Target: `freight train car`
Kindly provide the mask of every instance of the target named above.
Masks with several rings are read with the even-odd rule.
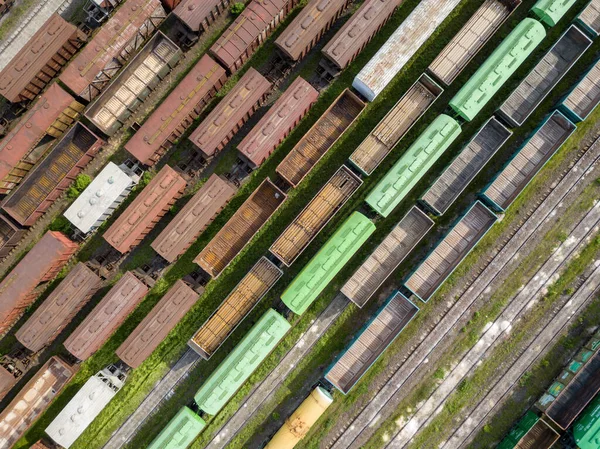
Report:
[[[202,431],[206,425],[205,421],[188,407],[184,406],[152,442],[147,449],[178,449],[188,447]]]
[[[106,232],[102,236],[110,245],[122,254],[126,253],[135,248],[169,210],[176,200],[181,197],[186,186],[185,180],[169,166],[165,165],[159,172],[125,210],[119,216]]]
[[[61,137],[83,110],[83,105],[75,101],[73,97],[62,89],[57,83],[53,83],[37,100],[30,108],[28,112],[16,123],[0,143],[0,193],[7,194],[17,185],[45,154],[55,141]]]
[[[68,449],[92,422],[123,386],[126,379],[126,374],[114,365],[103,369],[89,379],[73,397],[44,431],[55,442],[64,448]]]
[[[6,449],[10,449],[37,420],[76,372],[76,368],[72,366],[58,357],[53,356],[46,362],[19,392],[0,414],[0,445]]]
[[[127,0],[116,12],[99,30],[90,41],[62,73],[59,78],[71,91],[88,102],[93,100],[106,86],[110,80],[143,43],[148,38],[152,35],[166,15],[159,0]]]
[[[542,418],[532,411],[528,411],[525,415],[503,440],[497,447],[497,449],[518,449],[522,448],[541,449],[550,449],[559,438],[559,434]]]
[[[449,147],[461,133],[461,128],[458,122],[449,116],[442,114],[432,122],[415,142],[409,147],[401,158],[387,173],[384,177],[367,196],[366,203],[375,211],[383,217],[387,217],[419,181],[437,160]]]
[[[112,136],[123,126],[125,122],[145,100],[162,79],[166,76],[177,63],[181,56],[181,49],[160,32],[157,32],[131,61],[110,83],[88,108],[85,115],[98,129],[108,136]]]
[[[0,213],[0,260],[9,255],[11,252],[18,244],[24,236],[27,231],[8,217]]]
[[[275,41],[275,46],[287,61],[296,62],[303,58],[310,50],[316,44],[339,17],[349,4],[349,0],[311,0],[302,9],[292,22],[285,29]]]
[[[596,449],[598,446],[598,433],[600,426],[600,397],[598,397],[588,406],[583,414],[573,427],[573,434],[575,442],[580,449]]]
[[[190,288],[184,281],[178,280],[120,346],[116,351],[116,355],[124,362],[132,368],[138,368],[143,362],[158,346],[175,326],[199,299],[199,293]]]
[[[385,350],[397,337],[418,312],[419,308],[399,292],[394,292],[372,319],[357,336],[351,344],[334,363],[326,373],[324,378],[344,394],[348,393],[368,370],[377,360]]]
[[[27,102],[35,99],[83,44],[86,39],[86,35],[74,25],[67,22],[58,14],[53,14],[35,34],[29,39],[27,43],[0,72],[0,95],[12,103]]]
[[[486,0],[443,49],[429,66],[428,70],[438,79],[448,87],[458,76],[498,29],[503,25],[511,14],[520,4],[522,0]]]
[[[154,111],[126,144],[125,149],[143,164],[151,166],[158,162],[163,155],[171,148],[199,115],[225,82],[227,78],[224,69],[208,55],[204,55],[200,60],[159,106]]]
[[[592,38],[596,38],[600,33],[600,0],[592,0],[586,7],[578,16],[576,20],[577,20],[578,24],[582,25],[583,29],[587,31]]]
[[[539,22],[530,18],[526,18],[518,24],[486,60],[469,80],[450,101],[449,106],[461,117],[467,121],[473,120],[481,110],[492,98],[502,86],[514,73],[522,63],[526,61],[530,55],[546,36],[545,27]]]
[[[507,122],[516,127],[522,125],[536,108],[552,90],[593,42],[576,26],[571,26],[552,47],[525,78],[520,83],[502,105],[499,110],[501,115]]]
[[[550,27],[554,27],[564,15],[576,2],[576,0],[538,0],[530,10],[543,22]]]
[[[298,315],[303,314],[323,290],[367,240],[375,230],[375,224],[359,212],[354,212],[335,232],[288,286],[281,296],[283,303],[293,312]]]
[[[254,169],[259,167],[299,123],[316,101],[319,93],[307,82],[301,77],[297,77],[268,111],[246,136],[237,147],[238,150]]]
[[[575,122],[579,122],[585,120],[589,115],[597,106],[600,102],[600,61],[598,61],[585,75],[581,81],[575,86],[562,103],[560,108],[569,118]]]
[[[205,323],[200,328],[188,342],[188,345],[204,359],[208,360],[234,331],[241,322],[276,283],[283,273],[279,268],[265,257],[262,257],[250,270],[231,292],[219,307]]]
[[[74,180],[77,176],[95,156],[104,142],[81,123],[77,122],[63,137],[50,152],[27,176],[20,184],[2,203],[2,209],[17,222],[23,226],[32,226],[60,196]]]
[[[189,248],[229,202],[236,192],[236,188],[217,175],[212,174],[193,197],[186,204],[178,214],[171,220],[167,226],[152,243],[151,247],[162,257],[169,262],[173,262]]]
[[[12,6],[14,4],[15,0],[0,0],[0,18],[7,13]]]
[[[374,35],[381,29],[391,16],[396,8],[401,4],[403,0],[366,0],[361,6],[348,20],[329,42],[323,47],[322,52],[324,59],[320,63],[318,70],[323,73],[327,73],[332,77],[336,76],[354,60],[371,40]]]
[[[243,11],[210,49],[210,54],[226,68],[231,74],[239,70],[244,63],[268,37],[271,33],[295,6],[298,0],[252,0]]]
[[[434,223],[428,216],[417,207],[413,206],[363,263],[346,282],[340,291],[359,307],[363,307],[367,302],[396,269],[428,232],[433,227]]]
[[[369,101],[373,101],[385,88],[429,38],[454,9],[458,6],[461,0],[422,0],[410,14],[354,79],[352,86],[365,98]]]
[[[271,88],[271,83],[253,68],[250,68],[223,99],[218,104],[192,133],[188,138],[206,159],[210,158],[222,149],[240,129],[245,122],[252,116],[265,100]]]
[[[453,227],[443,239],[413,273],[404,284],[407,289],[422,301],[428,301],[437,290],[494,224],[498,217],[478,200],[468,211]]]
[[[366,105],[354,94],[346,88],[295,146],[277,167],[276,172],[287,182],[292,186],[296,187],[351,125],[361,113]]]
[[[193,261],[197,264],[213,278],[218,277],[222,272],[250,241],[281,205],[287,197],[284,192],[272,183],[268,177],[261,184],[241,206]]]
[[[423,74],[407,91],[350,156],[349,161],[360,171],[367,176],[371,175],[376,168],[443,92],[443,89],[434,82],[427,75]]]
[[[443,215],[463,191],[512,134],[509,130],[494,117],[491,117],[482,127],[431,186],[419,200],[427,209],[438,215]]]
[[[83,361],[87,359],[101,347],[142,300],[148,292],[148,287],[133,274],[128,271],[120,278],[86,318],[72,333],[64,342],[65,348],[74,356]]]
[[[206,32],[211,24],[222,14],[227,10],[230,0],[183,0],[177,4],[172,13],[178,20],[176,25],[177,29],[176,40],[187,46],[191,46],[197,41],[199,34]]]
[[[561,113],[556,110],[551,116],[547,118],[506,166],[482,193],[484,199],[497,211],[505,211],[545,164],[555,153],[575,130],[576,126]]]
[[[289,267],[308,246],[312,241],[360,186],[363,182],[343,164],[338,170],[277,239],[270,248],[270,252]]]

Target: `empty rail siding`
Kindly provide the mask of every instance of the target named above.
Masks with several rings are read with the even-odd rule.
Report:
[[[461,318],[469,315],[471,305],[480,297],[513,258],[525,247],[537,230],[552,219],[560,208],[568,194],[587,181],[588,175],[597,166],[600,159],[600,140],[596,140],[578,159],[572,168],[561,175],[561,177],[531,212],[528,217],[507,240],[473,282],[468,285],[453,306],[447,311],[442,319],[406,359],[396,369],[394,373],[379,390],[368,404],[359,411],[354,417],[344,424],[343,429],[326,446],[336,449],[345,449],[357,447],[366,441],[373,429],[374,421],[382,418],[381,413],[383,409],[398,406],[394,397],[404,384],[406,378],[418,369],[440,343],[451,331]]]

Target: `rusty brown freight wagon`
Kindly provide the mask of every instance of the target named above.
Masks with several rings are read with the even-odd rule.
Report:
[[[240,143],[237,148],[244,157],[255,167],[260,166],[288,135],[294,129],[316,101],[319,93],[307,82],[299,76],[286,90],[282,95]]]
[[[463,27],[450,41],[430,65],[428,70],[438,79],[446,85],[450,85],[480,50],[520,4],[522,0],[486,0],[466,23]]]
[[[24,434],[47,408],[75,373],[77,369],[58,357],[53,356],[46,362],[19,392],[6,408],[0,414],[0,447],[10,449]]]
[[[392,150],[400,140],[429,108],[442,93],[443,89],[430,79],[427,75],[423,74],[409,89],[356,149],[349,158],[350,162],[368,177]]]
[[[181,55],[180,48],[159,31],[154,36],[119,74],[113,79],[100,96],[95,99],[86,112],[86,117],[101,131],[110,137],[121,128],[125,122],[141,105],[159,83],[171,70],[178,62]]]
[[[64,346],[69,352],[80,360],[84,361],[92,355],[102,346],[143,299],[149,290],[147,286],[128,270],[109,291],[86,318],[64,342]]]
[[[116,351],[116,355],[124,362],[132,368],[137,368],[152,353],[196,302],[200,295],[181,280],[177,280],[173,286],[127,338]]]
[[[324,113],[277,167],[276,172],[292,186],[296,187],[351,125],[361,113],[366,105],[353,93],[346,88]]]
[[[283,274],[281,270],[266,258],[262,257],[231,292],[210,318],[206,321],[187,344],[203,358],[207,361],[213,355],[241,322],[275,284]]]
[[[270,248],[270,252],[283,262],[286,266],[290,266],[312,241],[360,186],[363,182],[343,164],[339,169],[277,239]]]
[[[289,24],[276,40],[275,45],[285,58],[294,62],[298,61],[304,57],[310,50],[322,37],[325,32],[331,27],[348,5],[349,0],[311,0],[303,8],[290,25]]]
[[[5,194],[9,193],[24,177],[43,156],[55,140],[61,137],[83,110],[83,105],[75,101],[73,97],[62,89],[57,83],[53,83],[37,100],[26,113],[0,142],[0,193]]]
[[[212,277],[216,278],[243,249],[287,198],[285,194],[267,178],[263,182],[240,207],[223,227],[199,254],[194,261]]]
[[[102,236],[113,248],[122,253],[126,253],[138,245],[168,211],[177,199],[181,197],[187,182],[169,166],[166,164]]]
[[[235,73],[256,50],[287,15],[296,4],[298,0],[251,0],[243,11],[210,49],[210,54],[214,57],[231,73]]]
[[[165,14],[159,0],[127,0],[115,13],[98,31],[90,41],[65,69],[59,78],[69,89],[87,101],[91,101],[100,93],[110,80],[143,43],[146,38],[150,37],[164,18]]]
[[[231,90],[207,116],[188,138],[206,158],[210,158],[222,149],[262,104],[271,88],[271,83],[253,68],[250,68]]]
[[[84,264],[79,262],[67,275],[26,322],[15,334],[16,339],[26,348],[33,352],[37,352],[53,342],[56,337],[91,298],[101,285],[101,279]]]
[[[227,79],[224,69],[208,55],[204,55],[200,60],[144,123],[141,127],[127,143],[124,148],[142,163],[150,166],[154,165],[174,144],[199,115]]]
[[[67,187],[72,183],[75,178],[95,156],[104,142],[78,121],[66,134],[49,153],[27,176],[20,184],[2,203],[2,209],[22,226],[32,226],[38,218],[42,216]]]
[[[236,193],[237,189],[214,173],[202,186],[199,190],[151,244],[152,248],[167,261],[172,263],[189,248],[198,237],[210,224]]]
[[[0,260],[7,256],[17,245],[26,233],[26,230],[12,220],[11,218],[0,213]]]
[[[67,22],[59,14],[53,14],[39,30],[33,35],[29,41],[0,73],[0,94],[9,101],[14,103],[33,100],[67,63],[86,39],[86,35],[75,26]]]
[[[181,27],[176,37],[179,41],[183,41],[187,45],[191,45],[196,41],[199,34],[207,31],[209,26],[217,19],[217,17],[225,12],[230,4],[230,0],[183,0],[177,4],[173,10],[173,14],[178,20]]]

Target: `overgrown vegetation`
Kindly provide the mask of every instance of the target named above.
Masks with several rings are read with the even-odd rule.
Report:
[[[86,174],[79,174],[71,185],[67,190],[66,194],[69,199],[74,199],[78,197],[85,189],[91,182],[92,180],[90,176]]]
[[[245,4],[242,2],[236,2],[231,5],[230,10],[231,14],[235,17],[236,17],[242,13],[245,8]]]

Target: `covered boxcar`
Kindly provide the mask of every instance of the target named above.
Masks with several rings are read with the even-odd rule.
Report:
[[[172,13],[178,20],[178,28],[177,39],[187,45],[192,45],[198,38],[199,34],[207,31],[210,24],[214,22],[218,16],[224,13],[230,3],[230,0],[183,0],[177,4]]]
[[[593,110],[597,107],[600,102],[600,60],[585,74],[582,80],[578,83],[563,101],[560,108],[571,120],[578,122],[586,119]]]
[[[538,0],[530,10],[544,23],[551,27],[555,26],[558,22],[576,2],[576,0]]]
[[[581,449],[596,449],[598,446],[598,433],[600,430],[600,397],[598,397],[587,407],[581,418],[577,421],[573,427],[573,435],[577,446]]]
[[[206,425],[206,422],[189,408],[185,405],[152,442],[147,449],[175,449],[186,448],[199,435]]]

